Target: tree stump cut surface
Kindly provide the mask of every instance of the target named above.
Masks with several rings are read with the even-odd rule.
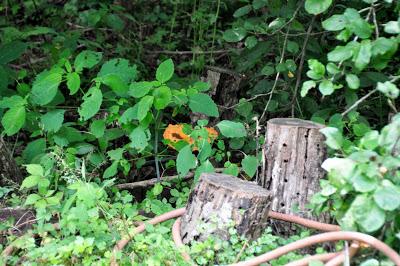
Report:
[[[209,235],[213,235],[225,240],[229,239],[228,226],[231,222],[239,235],[243,235],[251,240],[259,237],[267,226],[269,207],[271,202],[268,190],[265,189],[252,182],[244,181],[228,175],[222,174],[207,173],[202,175],[197,185],[190,195],[185,214],[182,216],[181,233],[183,242],[187,243],[193,240],[198,241],[206,240]]]
[[[271,192],[272,200],[271,210],[287,214],[295,214],[305,218],[309,218],[322,221],[328,221],[327,217],[314,217],[306,207],[313,195],[320,190],[319,181],[325,176],[325,172],[321,167],[322,162],[326,159],[327,151],[324,143],[325,137],[318,131],[325,126],[312,122],[299,119],[285,118],[276,118],[268,121],[267,125],[265,153],[266,166],[262,180],[262,186],[266,188]]]

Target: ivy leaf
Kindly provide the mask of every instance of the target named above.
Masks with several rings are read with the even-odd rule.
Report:
[[[70,95],[73,95],[79,90],[80,86],[80,77],[78,73],[74,72],[70,73],[68,73],[66,77],[67,81],[67,86],[70,92]]]
[[[244,156],[246,157],[242,160],[241,164],[244,171],[249,177],[253,177],[255,174],[257,170],[258,165],[258,161],[256,157],[251,155],[249,156]]]
[[[80,118],[84,121],[86,121],[95,115],[100,109],[102,103],[103,97],[102,93],[100,89],[96,87],[92,87],[83,97],[84,101],[78,111],[79,115],[80,113]]]
[[[245,137],[247,134],[246,130],[243,124],[239,122],[235,122],[227,120],[223,120],[216,125],[224,136],[230,138],[236,138]]]
[[[191,145],[187,145],[181,149],[178,154],[176,164],[178,173],[180,177],[186,176],[190,169],[196,168],[197,162],[196,158],[193,154],[191,150]]]
[[[242,40],[246,37],[247,33],[247,31],[243,28],[233,28],[235,29],[230,29],[226,30],[223,34],[223,39],[228,42],[238,42]]]
[[[100,62],[102,58],[102,54],[101,52],[97,52],[86,50],[77,55],[74,62],[75,69],[77,72],[81,72],[84,68],[86,68],[90,69]]]
[[[356,75],[352,74],[347,74],[345,79],[346,79],[347,84],[350,89],[354,89],[355,90],[359,88],[360,86],[360,81],[358,77]]]
[[[400,189],[388,180],[383,180],[382,185],[382,186],[378,188],[375,192],[373,196],[375,201],[378,206],[384,210],[389,211],[393,211],[400,207]]]
[[[37,104],[41,105],[45,105],[49,103],[53,100],[57,93],[60,82],[61,83],[63,71],[59,68],[55,68],[53,69],[44,71],[39,74],[35,79],[32,86],[32,101]]]
[[[219,116],[219,112],[217,106],[209,95],[201,93],[197,93],[199,94],[194,94],[189,96],[189,107],[192,111],[193,112],[197,112],[202,113],[206,115],[214,117],[218,117]]]
[[[59,109],[61,110],[54,110],[47,113],[41,116],[41,122],[43,125],[44,130],[48,131],[49,132],[56,132],[60,129],[62,125],[64,120],[64,116],[65,110]]]
[[[148,138],[144,129],[140,126],[137,126],[129,135],[129,137],[131,141],[130,147],[137,149],[139,152],[144,150],[147,147],[148,143]]]
[[[308,13],[315,15],[317,15],[324,12],[325,11],[331,6],[332,2],[332,0],[306,0],[305,4],[305,8]]]
[[[9,136],[16,134],[20,129],[24,126],[26,118],[26,113],[25,106],[18,106],[10,108],[5,114],[4,114],[1,122],[4,128],[4,133]]]
[[[301,97],[305,97],[309,91],[311,89],[316,87],[316,82],[311,80],[309,81],[307,81],[303,83],[300,94],[301,94]]]
[[[156,72],[156,78],[159,82],[164,83],[170,80],[172,77],[174,73],[174,64],[172,60],[173,59],[168,59],[160,64],[157,69]]]
[[[155,97],[147,95],[140,100],[138,104],[137,115],[137,119],[140,121],[142,121],[147,115],[153,103]]]
[[[95,120],[91,123],[90,127],[90,131],[96,138],[100,138],[104,136],[106,125],[104,120]]]

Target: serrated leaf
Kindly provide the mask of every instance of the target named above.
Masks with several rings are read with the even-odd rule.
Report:
[[[104,171],[103,175],[103,179],[107,179],[116,175],[118,171],[118,167],[119,161],[115,161]]]
[[[16,134],[23,127],[25,123],[26,117],[26,113],[25,106],[15,106],[17,107],[10,108],[3,116],[1,123],[4,128],[4,133],[9,136]]]
[[[68,73],[66,77],[67,81],[67,86],[70,92],[70,95],[73,95],[79,90],[80,86],[80,77],[78,73],[74,72],[70,73]]]
[[[178,173],[180,177],[186,176],[190,169],[196,168],[197,162],[196,158],[193,154],[190,145],[187,145],[181,149],[178,154],[176,164]]]
[[[102,53],[100,52],[96,52],[88,50],[84,51],[83,50],[80,54],[79,53],[75,59],[74,64],[76,71],[79,72],[83,70],[85,68],[91,69],[92,68],[101,61],[102,57]]]
[[[38,164],[28,164],[27,166],[26,164],[26,169],[29,174],[32,175],[40,176],[40,177],[44,176],[44,170],[42,166]]]
[[[138,104],[137,114],[137,118],[140,122],[141,121],[147,116],[148,112],[149,112],[154,100],[154,97],[152,96],[147,95],[140,100]]]
[[[333,81],[327,80],[323,80],[319,85],[319,87],[318,88],[322,95],[326,96],[327,95],[331,95],[334,91],[334,86],[332,82]]]
[[[115,58],[117,59],[112,59],[103,64],[97,76],[97,77],[102,78],[109,75],[115,75],[119,77],[125,85],[126,84],[130,84],[130,82],[136,79],[137,75],[137,69],[136,65],[129,66],[131,65],[127,59]]]
[[[96,87],[92,87],[83,97],[84,101],[78,110],[80,117],[83,121],[85,121],[89,119],[95,115],[100,109],[102,103],[103,97],[101,90]]]
[[[40,176],[36,176],[32,175],[27,177],[23,180],[23,181],[21,185],[20,189],[29,188],[31,188],[37,185],[38,185],[39,182],[41,178]]]
[[[153,88],[153,84],[151,82],[147,82],[145,81],[143,82],[135,82],[130,85],[128,94],[133,97],[136,98],[140,98],[148,94],[149,90]]]
[[[60,109],[58,110],[54,110],[47,113],[41,116],[41,122],[43,126],[44,130],[48,131],[49,132],[57,132],[61,127],[64,121],[64,116],[65,110]]]
[[[246,130],[243,124],[239,122],[235,122],[227,120],[223,120],[216,125],[219,129],[222,135],[229,138],[236,138],[245,137],[247,134]]]
[[[53,69],[44,71],[37,75],[33,83],[32,88],[32,101],[37,104],[41,105],[45,105],[49,103],[54,99],[57,94],[58,88],[60,83],[61,83],[63,71],[57,67]]]
[[[104,120],[96,120],[92,122],[90,126],[90,131],[96,138],[100,138],[104,136],[106,125]]]
[[[174,64],[172,60],[173,59],[168,59],[160,64],[157,69],[156,72],[156,78],[159,82],[164,83],[170,80],[172,77],[174,73]]]
[[[202,113],[206,115],[214,117],[218,117],[219,115],[218,107],[217,106],[209,95],[201,93],[197,93],[199,94],[194,94],[189,96],[189,108],[190,108],[192,112],[197,112]]]
[[[25,206],[30,205],[32,205],[42,198],[40,195],[36,194],[30,194],[26,199],[25,203],[24,204]]]
[[[161,110],[165,108],[170,104],[172,97],[171,89],[169,87],[165,86],[162,86],[157,88],[153,90],[154,102],[154,106],[156,109],[157,110]]]
[[[131,142],[130,146],[133,148],[137,149],[139,152],[143,150],[147,147],[148,143],[148,138],[144,129],[140,126],[138,127],[136,127],[129,135]]]

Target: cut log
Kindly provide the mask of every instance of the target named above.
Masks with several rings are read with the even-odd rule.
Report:
[[[255,183],[241,180],[232,176],[222,174],[209,173],[201,175],[199,182],[190,195],[185,214],[182,216],[181,231],[182,239],[184,243],[188,243],[193,240],[198,241],[205,241],[210,234],[224,240],[229,239],[229,227],[234,227],[239,235],[242,235],[251,240],[258,238],[267,226],[269,208],[271,200],[268,191]]]
[[[22,182],[22,175],[18,167],[7,146],[5,141],[0,136],[0,186],[12,185],[19,184]]]
[[[324,222],[329,222],[329,218],[325,215],[315,218],[307,207],[312,196],[320,190],[319,181],[325,176],[325,172],[321,167],[322,162],[326,159],[327,153],[323,134],[318,131],[325,126],[309,121],[292,118],[276,118],[268,121],[267,126],[264,154],[266,164],[261,181],[263,187],[267,188],[271,192],[272,201],[271,210],[286,214],[295,214],[304,218],[308,218]],[[280,222],[275,224],[274,228],[277,233],[284,234],[293,232],[293,227],[288,228],[289,224]]]

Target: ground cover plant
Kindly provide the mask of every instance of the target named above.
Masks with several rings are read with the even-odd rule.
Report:
[[[325,135],[330,157],[321,165],[328,173],[309,206],[316,213],[328,213],[342,228],[372,234],[400,253],[400,151],[399,82],[400,2],[390,0],[353,0],[347,1],[317,0],[270,0],[212,1],[208,0],[118,1],[45,1],[37,0],[21,1],[7,0],[0,4],[0,207],[20,207],[32,210],[36,216],[23,225],[11,217],[0,222],[0,251],[11,245],[15,249],[11,257],[1,257],[0,262],[15,265],[106,265],[110,263],[113,247],[122,236],[132,234],[134,227],[154,216],[185,206],[191,190],[202,173],[220,172],[258,183],[263,170],[263,147],[267,120],[276,117],[294,117],[314,121],[328,126],[320,131]],[[268,229],[258,240],[250,243],[231,228],[231,239],[226,241],[213,237],[203,242],[193,242],[187,250],[198,265],[228,264],[253,257],[313,233],[303,229],[287,240]],[[148,226],[145,233],[137,235],[116,258],[121,265],[186,265],[171,239],[172,220],[157,226]],[[370,251],[362,251],[354,263],[366,265],[392,265],[386,259]],[[303,257],[303,253],[290,253],[270,263],[280,266]],[[317,253],[327,252],[318,247]],[[23,228],[30,223],[29,231]]]

